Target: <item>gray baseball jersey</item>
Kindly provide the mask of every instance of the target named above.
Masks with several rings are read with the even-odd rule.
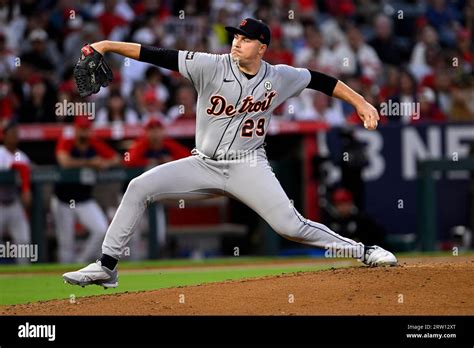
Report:
[[[196,148],[189,157],[157,166],[131,181],[108,230],[102,248],[103,253],[119,259],[147,205],[152,201],[201,199],[224,194],[239,200],[254,210],[278,233],[288,239],[326,249],[333,255],[343,249],[345,256],[362,257],[363,245],[337,234],[324,225],[304,218],[295,209],[272,170],[267,159],[263,144],[270,120],[272,110],[288,98],[299,94],[310,83],[311,75],[307,69],[299,69],[284,65],[271,65],[263,61],[258,73],[251,79],[247,78],[228,54],[220,55],[179,51],[179,72],[192,82],[198,92],[197,107]]]
[[[241,72],[229,54],[220,55],[185,51],[179,51],[179,72],[193,83],[198,93],[197,105],[196,148],[202,153],[212,158],[221,158],[225,155],[232,154],[236,155],[254,150],[263,144],[273,110],[288,98],[299,94],[310,83],[311,75],[307,69],[296,68],[285,65],[272,65],[263,61],[257,75],[249,79]]]

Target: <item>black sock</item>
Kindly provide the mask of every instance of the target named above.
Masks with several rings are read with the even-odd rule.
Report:
[[[104,254],[102,254],[102,256],[100,259],[102,266],[103,266],[111,270],[115,269],[116,266],[118,262],[118,260],[108,255]]]

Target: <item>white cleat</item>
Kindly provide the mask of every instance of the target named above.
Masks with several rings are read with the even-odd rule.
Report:
[[[94,263],[89,264],[89,265],[77,271],[67,273],[63,274],[63,279],[68,283],[74,285],[78,285],[82,287],[93,284],[101,286],[105,288],[116,288],[118,285],[118,274],[117,270],[111,270],[101,265],[101,263],[99,260]]]
[[[374,245],[375,246],[365,246],[363,259],[362,260],[363,263],[369,266],[375,267],[378,266],[397,266],[398,262],[394,254],[378,246]]]

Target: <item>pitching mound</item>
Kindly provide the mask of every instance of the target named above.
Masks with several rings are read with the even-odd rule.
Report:
[[[474,257],[450,257],[446,258],[410,259],[402,260],[400,267],[386,268],[355,267],[316,272],[296,273],[286,275],[236,281],[232,281],[149,291],[78,298],[73,305],[67,299],[0,307],[0,314],[5,315],[474,315]]]

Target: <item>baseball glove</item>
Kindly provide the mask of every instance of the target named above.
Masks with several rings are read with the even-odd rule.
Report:
[[[79,93],[82,98],[98,92],[101,87],[106,87],[112,81],[113,77],[112,71],[101,54],[88,44],[85,44],[81,50],[81,56],[76,64],[74,68],[74,76]]]

